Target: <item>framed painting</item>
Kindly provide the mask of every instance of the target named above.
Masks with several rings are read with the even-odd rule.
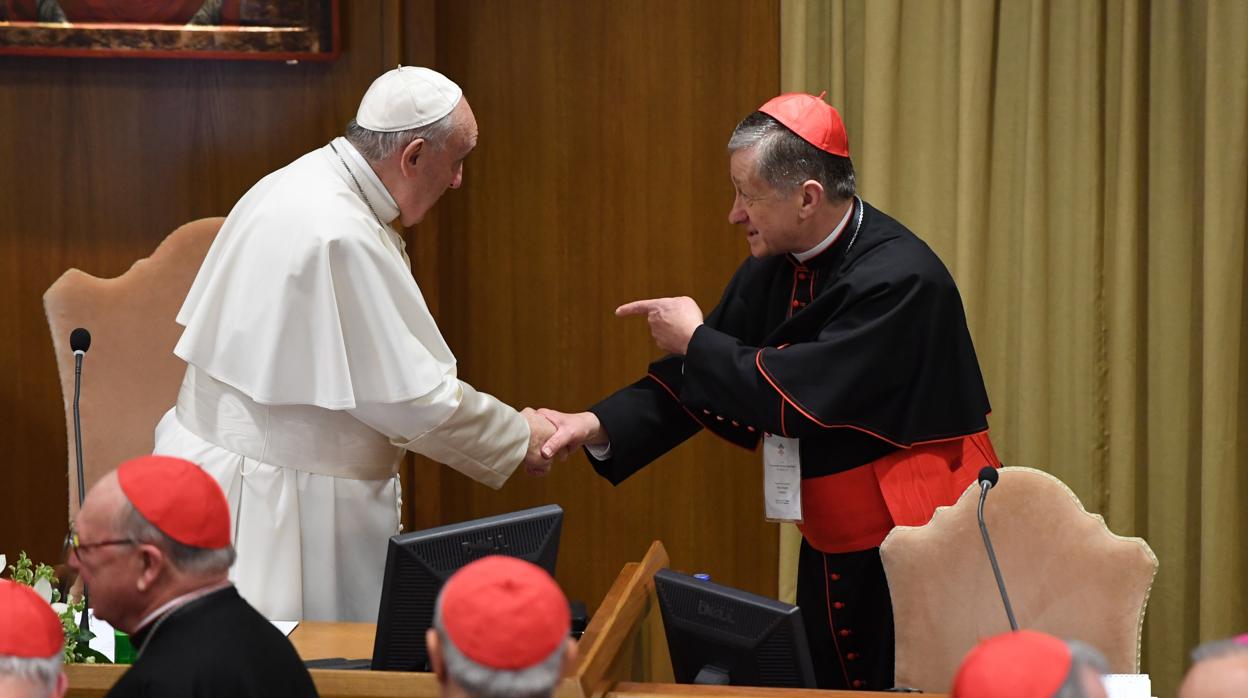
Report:
[[[302,61],[331,61],[339,55],[338,0],[0,0],[0,55],[222,59]]]

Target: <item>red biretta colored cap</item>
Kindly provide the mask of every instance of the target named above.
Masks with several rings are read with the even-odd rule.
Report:
[[[812,145],[828,153],[843,157],[849,157],[848,139],[844,125],[839,112],[820,97],[802,93],[787,93],[774,98],[764,104],[757,110],[774,118]]]
[[[117,470],[118,480],[123,491],[136,510],[155,527],[179,543],[197,548],[218,549],[230,544],[230,519],[227,501],[218,483],[197,465],[179,458],[151,455],[124,462]]]
[[[5,580],[0,580],[0,657],[27,658],[39,658],[46,659],[61,653],[64,641],[62,625],[57,615],[46,601],[28,586]]]
[[[441,621],[449,640],[467,657],[480,665],[501,670],[520,670],[534,666],[552,655],[569,637],[571,619],[568,601],[554,579],[540,567],[516,558],[505,556],[488,556],[464,566],[447,581],[441,593]]]
[[[951,694],[952,698],[1049,698],[1056,693],[1069,674],[1072,666],[1072,655],[1067,645],[1058,638],[1036,631],[1021,630],[995,636],[982,641],[966,655],[957,673]]]

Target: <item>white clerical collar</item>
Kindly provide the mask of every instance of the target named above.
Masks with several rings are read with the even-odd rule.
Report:
[[[190,602],[214,592],[224,589],[233,584],[227,580],[219,583],[200,588],[172,599],[150,613],[142,620],[131,634],[137,633],[157,619]]]
[[[804,262],[820,254],[833,244],[837,239],[846,226],[855,205],[851,203],[841,220],[830,234],[816,246],[806,251],[793,253],[793,256],[800,262]]]
[[[368,162],[345,137],[336,137],[333,142],[333,146],[344,155],[344,160],[358,181],[366,199],[371,203],[381,221],[387,225],[399,216],[400,211],[395,201]]]

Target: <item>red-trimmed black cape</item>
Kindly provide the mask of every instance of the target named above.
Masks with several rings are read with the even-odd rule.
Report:
[[[615,485],[705,427],[738,446],[755,449],[763,432],[800,437],[803,477],[817,477],[856,467],[913,444],[957,438],[986,430],[990,406],[956,285],[944,264],[922,240],[884,213],[864,203],[861,230],[850,248],[858,212],[856,206],[835,245],[804,264],[789,255],[746,260],[733,276],[720,301],[692,337],[686,357],[668,356],[651,364],[649,375],[591,407],[611,439],[611,459],[590,461],[598,472]]]

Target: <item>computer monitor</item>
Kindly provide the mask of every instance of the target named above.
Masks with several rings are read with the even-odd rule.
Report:
[[[655,583],[676,682],[763,687],[815,687],[814,671],[799,607],[665,569],[656,572]]]
[[[490,555],[508,555],[535,563],[554,577],[563,512],[557,504],[540,507],[394,536],[389,541],[371,668],[375,670],[428,671],[428,658],[425,635],[432,624],[436,599],[445,581],[456,571],[472,561]]]

